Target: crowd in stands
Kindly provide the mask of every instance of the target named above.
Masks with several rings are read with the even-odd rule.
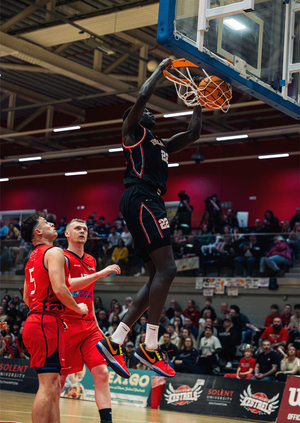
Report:
[[[228,310],[218,316],[212,305],[212,300],[207,297],[202,309],[197,309],[194,300],[189,300],[184,311],[174,298],[161,314],[159,330],[159,344],[165,360],[178,372],[200,374],[216,375],[220,376],[284,382],[289,374],[300,374],[300,304],[291,305],[286,303],[281,314],[278,305],[272,303],[269,313],[259,328],[252,325],[246,315],[242,313],[237,305],[231,305]],[[7,322],[7,330],[0,332],[0,356],[6,358],[14,358],[29,359],[29,355],[23,343],[22,336],[23,326],[27,316],[28,308],[16,294],[12,299],[7,293],[2,300],[0,308],[0,322]],[[127,297],[123,305],[116,299],[112,299],[109,307],[105,307],[100,297],[96,296],[94,300],[95,313],[100,327],[106,336],[111,336],[132,303],[132,297]],[[147,318],[147,312],[133,325],[124,342],[123,351],[125,360],[128,368],[147,369],[135,359],[133,354],[138,345],[145,341]]]
[[[296,209],[295,215],[288,221],[280,222],[271,210],[265,211],[264,220],[256,219],[254,227],[240,228],[232,208],[228,208],[226,213],[222,215],[219,201],[216,194],[206,200],[206,209],[199,228],[191,228],[191,215],[194,207],[189,204],[189,198],[183,190],[180,194],[180,205],[174,218],[170,220],[174,258],[179,259],[199,256],[199,268],[195,270],[187,270],[179,275],[190,276],[207,275],[208,267],[215,265],[219,268],[223,266],[232,271],[231,276],[282,276],[295,264],[299,264],[300,254],[300,207]],[[119,214],[112,224],[106,220],[104,216],[97,217],[97,213],[93,212],[87,219],[88,233],[88,239],[84,250],[95,258],[98,270],[114,262],[120,266],[123,275],[138,276],[145,273],[142,260],[134,254],[134,246],[132,237],[121,214]],[[20,228],[18,219],[14,219],[7,227],[4,220],[0,220],[0,235],[1,241],[0,262],[0,272],[14,268],[17,274],[23,274],[25,265],[32,250],[32,245],[24,242],[20,237]],[[57,226],[58,237],[54,245],[65,248],[67,244],[64,233],[68,221],[66,217],[61,217],[60,222],[56,223],[56,216],[46,211],[46,218]]]

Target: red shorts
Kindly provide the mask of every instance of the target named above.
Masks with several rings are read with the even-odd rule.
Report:
[[[90,371],[93,367],[100,365],[107,364],[106,360],[103,357],[98,351],[95,344],[100,341],[103,337],[101,333],[93,320],[68,319],[64,318],[65,323],[66,323],[69,329],[64,332],[65,348],[65,367],[61,372],[62,375],[66,375],[77,372],[80,372],[85,364]]]
[[[50,369],[52,367],[65,367],[65,361],[64,334],[63,336],[64,328],[62,322],[59,318],[53,315],[35,313],[28,316],[25,322],[23,332],[23,341],[30,355],[30,367],[45,367]]]

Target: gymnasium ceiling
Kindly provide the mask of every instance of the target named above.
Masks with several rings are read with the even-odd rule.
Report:
[[[0,59],[1,145],[1,157],[2,177],[18,178],[57,171],[99,167],[101,157],[104,167],[117,168],[124,165],[119,153],[108,153],[108,147],[120,147],[121,119],[124,110],[134,102],[140,86],[151,73],[147,68],[148,63],[159,62],[173,53],[156,44],[156,31],[158,2],[151,0],[2,0],[1,5],[1,55]],[[234,88],[232,106],[226,115],[221,112],[204,110],[202,136],[198,143],[208,160],[215,161],[234,156],[239,159],[260,153],[278,153],[288,151],[298,155],[299,148],[299,122]],[[165,80],[156,90],[147,106],[157,117],[157,135],[165,139],[174,133],[186,130],[188,122],[185,117],[164,119],[162,114],[187,110],[178,100],[172,83]],[[250,137],[243,142],[223,144],[220,150],[215,137],[234,133],[240,134],[246,131]],[[38,165],[31,162],[20,164],[18,158],[29,155],[34,156],[41,155],[43,159]],[[82,125],[79,131],[54,133],[52,129],[67,125]],[[195,147],[180,157],[188,164]]]

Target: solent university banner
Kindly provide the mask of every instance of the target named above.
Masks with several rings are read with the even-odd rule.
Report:
[[[284,383],[274,382],[267,382],[237,379],[228,379],[220,377],[200,375],[184,374],[178,374],[171,380],[167,380],[164,391],[163,397],[160,404],[160,409],[164,410],[224,417],[267,422],[276,422],[285,385]],[[278,420],[279,423],[284,423],[285,421]]]
[[[152,371],[148,371],[133,369],[129,369],[131,375],[129,379],[122,378],[109,368],[109,383],[111,395],[111,400],[113,404],[122,404],[131,405],[139,407],[146,407],[151,388],[151,378],[156,374]],[[88,369],[84,367],[83,371],[78,373],[72,374],[67,377],[66,382],[60,397],[76,399],[95,401],[94,382],[92,375]]]

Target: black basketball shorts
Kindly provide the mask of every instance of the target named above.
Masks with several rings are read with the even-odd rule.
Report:
[[[127,188],[122,197],[120,203],[120,210],[129,229],[134,239],[134,246],[136,254],[142,257],[146,263],[150,259],[149,254],[162,246],[171,245],[170,228],[166,213],[165,205],[163,200],[156,191],[149,186],[140,184],[131,186]]]

